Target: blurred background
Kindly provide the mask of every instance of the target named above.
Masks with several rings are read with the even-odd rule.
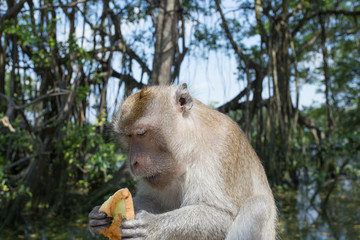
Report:
[[[164,1],[120,0],[0,0],[0,239],[105,239],[88,233],[86,216],[93,206],[98,205],[119,188],[128,186],[133,192],[136,181],[129,174],[124,163],[127,157],[118,145],[111,129],[112,117],[125,97],[147,85],[187,83],[194,96],[208,105],[230,116],[241,126],[262,161],[275,196],[280,216],[278,230],[280,239],[360,239],[360,68],[360,5],[358,1],[318,0],[234,1],[206,0],[192,1],[170,0]]]

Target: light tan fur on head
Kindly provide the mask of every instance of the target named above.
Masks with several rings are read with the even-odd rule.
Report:
[[[127,98],[123,103],[120,110],[117,114],[115,119],[114,120],[114,128],[118,131],[124,130],[125,129],[129,126],[133,124],[134,122],[145,114],[145,111],[150,103],[154,94],[154,90],[153,92],[149,87],[146,87]]]

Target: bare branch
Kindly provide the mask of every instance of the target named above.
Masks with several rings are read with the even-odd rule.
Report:
[[[123,80],[130,86],[133,88],[141,89],[142,88],[146,86],[144,84],[139,82],[134,78],[131,75],[127,74],[122,74],[118,72],[113,69],[111,73],[112,73],[111,76]]]
[[[238,109],[239,105],[239,100],[245,96],[248,90],[246,87],[244,90],[243,90],[236,96],[231,100],[223,105],[217,108],[220,112],[226,113],[232,110]],[[256,80],[254,80],[251,84],[250,88],[253,89],[256,85]]]
[[[7,10],[7,11],[2,17],[1,15],[0,21],[0,25],[3,24],[4,21],[12,18],[15,18],[20,11],[24,4],[27,0],[21,0],[20,2],[11,8]]]
[[[132,59],[136,60],[144,71],[145,72],[147,73],[149,77],[151,76],[152,72],[148,67],[146,63],[128,46],[123,36],[122,37],[120,22],[113,11],[109,10],[109,13],[113,23],[115,26],[115,39],[118,39],[117,45],[118,49],[124,53],[127,53]]]
[[[53,90],[44,95],[42,95],[36,98],[30,102],[26,104],[22,105],[16,105],[13,98],[10,97],[4,94],[0,93],[0,97],[4,98],[5,99],[12,105],[13,105],[15,110],[18,110],[23,109],[40,101],[46,98],[51,97],[68,94],[72,91],[70,91],[63,89],[59,89],[57,88]]]
[[[242,49],[238,46],[233,38],[226,19],[220,5],[220,1],[218,0],[216,0],[217,11],[218,11],[222,20],[223,25],[226,35],[226,36],[230,42],[235,52],[241,60],[243,60],[247,66],[251,69],[254,69],[258,71],[260,69],[259,65],[254,62],[249,56],[243,53]]]
[[[321,10],[317,12],[316,12],[308,17],[308,18],[312,18],[317,16],[326,15],[334,15],[339,16],[337,15],[352,16],[360,16],[360,11],[356,11],[342,10],[332,9],[330,10]]]
[[[5,167],[6,170],[16,166],[22,163],[32,159],[38,156],[38,154],[35,154],[28,156],[18,160]]]

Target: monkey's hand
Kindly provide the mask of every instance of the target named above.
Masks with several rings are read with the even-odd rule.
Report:
[[[111,217],[107,217],[106,213],[98,211],[101,206],[97,206],[93,208],[93,209],[89,214],[89,229],[91,232],[98,233],[102,230],[107,228],[111,225],[112,221],[112,219]]]
[[[137,240],[146,239],[149,237],[151,230],[149,229],[152,224],[151,223],[156,220],[156,215],[147,212],[143,210],[139,212],[136,215],[135,219],[131,220],[123,220],[121,224],[121,233],[122,239],[126,239],[128,240],[135,239]]]

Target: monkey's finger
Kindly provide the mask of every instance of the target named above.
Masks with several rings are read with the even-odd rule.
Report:
[[[98,219],[102,219],[108,216],[106,214],[105,212],[98,212],[98,209],[100,208],[95,207],[89,214],[89,218],[91,219],[93,218]]]
[[[143,240],[146,238],[142,237],[138,238],[134,238],[130,237],[131,238],[125,237],[122,236],[122,239],[131,240]]]
[[[123,238],[130,238],[132,239],[137,238],[135,239],[140,238],[142,239],[146,237],[146,230],[141,228],[133,229],[123,229],[122,227],[121,232],[122,239]]]
[[[110,226],[98,226],[94,227],[90,226],[89,229],[91,232],[95,233],[99,233],[100,231],[105,229],[109,227]]]
[[[103,219],[107,217],[106,213],[102,212],[92,212],[94,213],[90,213],[89,216],[90,219]]]
[[[90,219],[89,224],[91,227],[102,226],[109,226],[112,222],[112,218],[106,218],[102,219]]]
[[[121,226],[123,229],[127,229],[143,227],[147,224],[144,223],[144,221],[138,219],[134,219],[132,220],[126,220],[122,221]]]

